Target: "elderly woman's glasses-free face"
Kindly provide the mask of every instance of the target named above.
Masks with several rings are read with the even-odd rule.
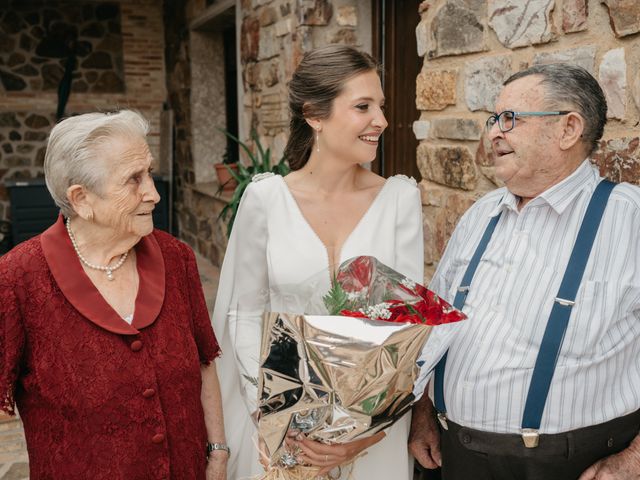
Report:
[[[488,131],[497,123],[500,130],[503,133],[511,131],[516,125],[516,117],[530,116],[534,116],[538,117],[543,116],[557,116],[570,114],[572,111],[556,111],[526,112],[504,111],[499,114],[495,113],[488,118],[486,122],[486,127]]]

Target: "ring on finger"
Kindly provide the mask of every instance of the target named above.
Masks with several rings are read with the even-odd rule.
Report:
[[[328,462],[328,454],[325,454],[325,460],[324,458],[325,462]]]

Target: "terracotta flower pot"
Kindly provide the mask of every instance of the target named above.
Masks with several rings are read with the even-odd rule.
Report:
[[[237,171],[238,167],[237,163],[229,164],[224,164],[220,163],[215,165],[215,167],[219,185],[221,186],[223,191],[232,191],[236,189],[237,183],[235,179],[230,174],[226,167],[228,167],[232,170]]]

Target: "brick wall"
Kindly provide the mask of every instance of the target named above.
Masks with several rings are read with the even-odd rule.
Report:
[[[122,108],[138,109],[151,123],[151,132],[148,140],[154,154],[158,157],[160,141],[160,113],[166,97],[164,59],[164,33],[161,0],[125,0],[121,2],[102,2],[119,5],[119,16],[108,21],[118,22],[121,38],[121,58],[124,83],[124,91],[114,93],[89,87],[84,92],[73,86],[66,110],[67,114]],[[45,88],[36,84],[25,90],[18,91],[0,87],[0,220],[9,219],[8,195],[3,185],[3,181],[42,176],[42,163],[47,136],[55,122],[55,114],[57,106],[57,88]],[[69,9],[76,9],[82,2],[48,1],[45,7],[41,7],[41,15],[47,10],[64,14]],[[95,45],[99,45],[100,41],[109,40],[107,29],[95,31]],[[26,54],[17,43],[12,49],[12,53]],[[18,36],[30,31],[23,25],[24,32],[18,31]],[[73,85],[77,85],[80,79],[77,75]],[[92,6],[97,2],[87,1]],[[7,15],[11,10],[0,13]],[[84,57],[79,57],[80,64]]]
[[[426,0],[419,5],[420,24],[417,29],[418,55],[423,58],[423,68],[417,79],[417,106],[421,117],[413,126],[420,143],[417,152],[417,160],[423,179],[422,183],[425,220],[425,260],[429,278],[459,217],[478,197],[501,184],[493,175],[493,160],[489,144],[484,137],[484,124],[504,80],[517,71],[537,63],[570,62],[587,68],[601,82],[609,103],[608,122],[603,139],[594,159],[604,174],[616,181],[640,182],[640,140],[637,127],[640,117],[640,2],[625,0]]]

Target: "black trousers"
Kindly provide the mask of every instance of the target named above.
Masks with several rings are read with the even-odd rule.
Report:
[[[499,434],[467,428],[448,421],[448,431],[441,428],[442,472],[442,480],[576,480],[587,468],[600,459],[620,451],[627,447],[640,431],[640,410],[631,414],[597,425],[558,434],[540,435],[539,444],[537,448],[526,448],[519,434]]]

